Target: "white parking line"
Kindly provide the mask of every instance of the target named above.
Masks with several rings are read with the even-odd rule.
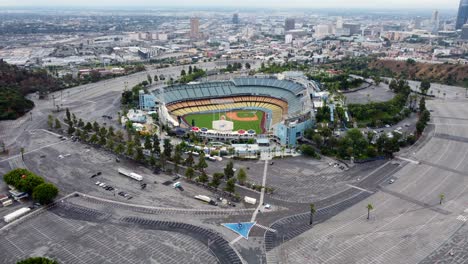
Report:
[[[366,192],[371,194],[375,193],[366,189],[361,188],[357,186],[349,184],[345,184],[348,186],[355,189]]]
[[[257,223],[254,225],[265,230],[276,233],[277,231],[277,230],[261,225]]]
[[[65,141],[62,141],[46,145],[42,147],[26,152],[23,154],[25,155],[39,150],[45,148],[62,143],[67,141],[68,140],[63,140]],[[0,160],[0,163],[6,161],[16,158],[21,156],[21,154],[16,154],[18,155],[15,155],[11,157],[6,159]]]
[[[398,156],[397,156],[394,158],[409,162],[413,164],[420,164],[420,162],[418,161],[413,160],[406,158]]]
[[[239,236],[230,242],[228,243],[231,245],[235,244],[237,242],[244,237],[241,236]]]

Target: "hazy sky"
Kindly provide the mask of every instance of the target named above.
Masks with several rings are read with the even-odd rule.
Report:
[[[443,9],[454,9],[458,8],[459,0],[174,0],[170,1],[166,0],[0,0],[0,6],[93,6],[162,6],[185,6],[189,7],[204,6],[218,6],[241,7],[289,7],[293,8],[302,7],[319,8],[336,7],[379,8],[389,8],[396,9],[404,8]]]

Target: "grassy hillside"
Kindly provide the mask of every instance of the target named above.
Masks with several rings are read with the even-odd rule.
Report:
[[[403,76],[415,80],[420,80],[427,79],[433,82],[437,82],[452,85],[468,87],[468,65],[443,64],[439,64],[417,63],[418,62],[409,63],[405,61],[379,60],[373,60],[368,65],[370,69],[390,72],[395,75],[395,77]]]

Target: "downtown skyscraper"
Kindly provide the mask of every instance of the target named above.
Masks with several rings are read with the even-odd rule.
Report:
[[[460,4],[459,6],[456,24],[456,29],[460,29],[464,26],[463,25],[467,23],[468,19],[468,0],[460,0]]]

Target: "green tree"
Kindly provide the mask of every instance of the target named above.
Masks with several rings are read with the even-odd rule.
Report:
[[[117,130],[119,131],[115,132],[115,137],[117,141],[122,142],[123,140],[123,136],[124,138],[123,132],[121,130]]]
[[[26,175],[22,175],[17,187],[20,191],[26,192],[31,194],[36,186],[40,185],[40,184],[44,183],[44,179],[43,178],[32,173],[30,173]]]
[[[145,139],[144,145],[144,149],[149,150],[153,149],[152,148],[152,144],[151,141],[150,136],[146,136]]]
[[[22,160],[24,161],[24,156],[25,148],[23,147],[21,147],[20,150]]]
[[[135,160],[138,161],[143,161],[145,159],[142,148],[140,146],[136,146]]]
[[[374,209],[373,205],[369,203],[366,207],[368,212],[367,218],[369,221],[370,217],[370,211]]]
[[[159,136],[158,138],[157,134],[154,134],[152,137],[153,145],[152,152],[153,154],[157,154],[159,156],[161,154],[160,143]]]
[[[419,111],[420,113],[426,110],[425,98],[423,97],[422,97],[419,102]]]
[[[207,162],[206,164],[205,154],[202,152],[199,157],[199,160],[197,165],[197,169],[201,172],[203,173],[204,171],[208,166]]]
[[[227,180],[228,180],[233,177],[234,177],[234,165],[232,161],[229,161],[226,165],[226,167],[224,169],[224,174]]]
[[[81,128],[85,126],[84,121],[80,118],[77,125],[79,125],[77,126]]]
[[[107,141],[106,145],[108,149],[113,150],[114,148],[114,140],[111,138],[110,137]]]
[[[90,139],[89,142],[93,144],[96,144],[99,140],[98,136],[95,134],[93,134]]]
[[[100,128],[99,124],[95,121],[94,120],[93,126],[93,130],[97,133],[98,133]]]
[[[152,78],[148,73],[147,77],[148,83],[151,84],[152,84],[153,80]]]
[[[439,203],[441,206],[444,199],[445,199],[445,195],[442,193],[440,194],[439,195],[439,199],[440,199]]]
[[[421,82],[420,87],[421,93],[425,94],[426,96],[427,94],[427,93],[431,86],[431,82],[430,84],[429,80],[426,79]]]
[[[192,151],[190,151],[186,160],[185,161],[185,165],[189,167],[192,167],[194,164],[194,160],[193,156]]]
[[[55,118],[55,129],[60,129],[61,127],[61,126],[60,122],[58,118]]]
[[[41,204],[48,204],[53,201],[53,199],[57,196],[59,191],[58,189],[54,184],[50,183],[43,183],[34,188],[32,195],[33,199],[37,201]]]
[[[68,108],[66,108],[66,120],[67,122],[71,121],[71,116],[70,112]]]
[[[58,262],[54,260],[43,257],[33,257],[29,258],[16,262],[16,264],[58,264]]]
[[[244,185],[247,179],[247,175],[244,169],[242,168],[240,169],[239,170],[237,176],[237,181],[238,181],[240,185]]]
[[[126,151],[126,155],[130,157],[132,157],[134,153],[134,147],[135,145],[133,141],[129,141],[127,142]]]
[[[163,142],[164,153],[166,157],[171,157],[172,155],[172,149],[173,147],[170,141],[170,139],[166,138],[165,138]]]
[[[207,183],[209,179],[206,173],[204,172],[202,172],[200,176],[198,178],[198,182],[203,183]]]
[[[84,128],[85,130],[89,132],[90,131],[93,129],[92,124],[89,122],[87,122]]]
[[[18,169],[14,169],[5,174],[4,174],[3,178],[6,184],[11,185],[17,188],[18,188],[20,182],[24,175],[24,177],[27,177],[33,175],[33,173],[25,169],[21,168],[16,168]]]
[[[52,115],[48,115],[48,122],[47,120],[48,127],[52,129],[53,128],[53,124],[54,120]]]
[[[191,167],[188,167],[185,172],[185,176],[190,180],[194,178],[195,174],[195,170]]]
[[[217,172],[219,173],[214,173],[212,179],[212,180],[209,185],[214,188],[217,189],[221,183],[221,181],[224,177],[224,175],[225,174]]]
[[[75,131],[75,129],[72,123],[70,121],[68,125],[68,129],[67,131],[68,135],[72,135]]]
[[[230,193],[234,193],[235,191],[235,186],[236,180],[235,178],[231,178],[226,182],[225,191],[226,191]]]
[[[121,143],[119,143],[115,148],[115,152],[118,154],[122,154],[125,150],[125,148],[123,144]]]
[[[313,223],[313,217],[316,212],[315,205],[316,204],[311,203],[310,206],[310,219],[309,224],[312,225]]]
[[[184,70],[181,71],[181,76],[186,76],[186,71]]]

